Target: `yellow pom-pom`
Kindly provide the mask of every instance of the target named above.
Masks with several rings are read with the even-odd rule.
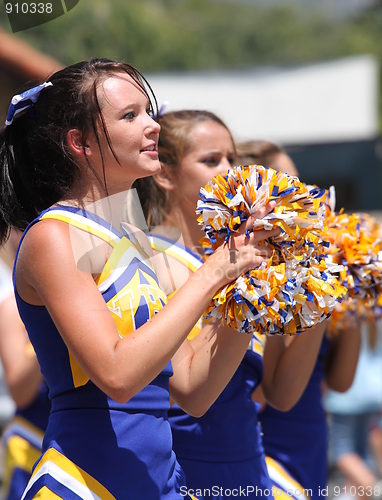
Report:
[[[219,318],[226,324],[240,331],[276,334],[295,334],[320,322],[330,315],[336,304],[346,296],[347,288],[340,284],[326,263],[326,243],[324,237],[326,230],[325,216],[328,205],[328,192],[313,186],[306,186],[296,177],[258,165],[239,166],[227,171],[226,176],[218,175],[201,190],[197,208],[198,220],[208,237],[201,241],[206,254],[210,254],[221,244],[229,239],[230,232],[238,231],[240,226],[252,213],[272,200],[277,201],[274,210],[262,219],[256,220],[252,230],[281,228],[280,236],[267,240],[267,245],[274,250],[272,258],[266,263],[244,274],[216,294],[207,311],[208,315]],[[331,267],[339,272],[343,267],[331,263]]]

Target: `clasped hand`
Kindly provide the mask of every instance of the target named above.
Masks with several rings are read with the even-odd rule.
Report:
[[[240,228],[239,233],[231,232],[228,243],[223,244],[208,258],[207,262],[213,266],[213,277],[219,281],[220,287],[234,280],[248,270],[257,268],[262,262],[266,262],[272,255],[272,249],[264,244],[265,240],[279,235],[280,229],[267,230],[265,229],[253,231],[253,224],[256,219],[262,218],[272,211],[276,203],[271,202],[255,211]]]

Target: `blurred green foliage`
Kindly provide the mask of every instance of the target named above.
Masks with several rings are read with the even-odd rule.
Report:
[[[81,0],[77,6],[65,15],[48,23],[16,34],[33,46],[67,64],[92,57],[106,57],[125,60],[144,72],[179,71],[210,69],[231,69],[267,65],[301,64],[334,59],[351,55],[371,54],[382,60],[382,0],[375,3],[373,7],[356,16],[329,16],[321,9],[303,8],[304,3],[286,3],[272,7],[235,0]],[[0,25],[10,31],[2,1],[0,7]],[[380,108],[382,118],[382,81],[381,77]]]

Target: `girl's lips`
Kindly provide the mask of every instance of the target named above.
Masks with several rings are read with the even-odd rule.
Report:
[[[141,152],[157,152],[157,148],[156,144],[153,144],[141,150]]]
[[[144,149],[145,150],[141,150],[141,154],[143,154],[157,158],[158,158],[158,151],[155,149],[152,150]]]

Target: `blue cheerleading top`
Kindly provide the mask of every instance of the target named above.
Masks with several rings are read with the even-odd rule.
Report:
[[[252,336],[248,336],[248,349],[239,367],[226,387],[206,413],[200,418],[191,417],[175,404],[170,408],[169,417],[174,441],[173,448],[186,475],[187,486],[197,489],[204,488],[208,489],[218,485],[230,489],[249,486],[256,486],[262,490],[262,497],[272,496],[271,487],[265,464],[265,458],[257,416],[258,404],[252,400],[252,393],[260,385],[263,375],[263,353],[265,342],[265,336],[258,333]],[[149,239],[154,252],[163,252],[181,262],[194,272],[203,262],[202,258],[191,250],[158,234],[150,234]]]
[[[324,378],[325,360],[331,342],[324,336],[316,363],[310,379],[304,392],[297,404],[290,410],[286,412],[281,412],[268,405],[259,415],[259,419],[263,434],[263,441],[266,455],[282,466],[304,489],[309,491],[308,495],[313,500],[322,500],[322,495],[318,492],[327,486],[327,461],[328,435],[326,417],[322,400],[322,385]],[[272,472],[269,468],[269,472],[272,479]],[[279,487],[282,483],[275,482]]]
[[[173,405],[169,412],[169,417],[173,434],[174,444],[174,449],[179,460],[183,458],[215,462],[240,461],[247,460],[264,453],[257,416],[257,404],[251,400],[252,393],[261,382],[263,371],[262,358],[255,350],[263,347],[257,340],[252,339],[251,344],[241,364],[226,387],[208,411],[201,418],[195,418],[183,412],[177,405]]]
[[[29,304],[22,300],[15,289],[19,311],[37,355],[41,370],[49,388],[49,395],[52,401],[52,409],[43,444],[43,455],[35,468],[24,497],[28,499],[47,488],[59,496],[68,500],[93,496],[104,500],[128,498],[135,499],[146,498],[171,499],[180,498],[179,489],[184,483],[184,476],[173,454],[171,431],[167,416],[169,405],[169,377],[173,374],[171,361],[151,383],[126,403],[118,403],[101,391],[84,373],[64,343],[46,308]],[[167,299],[159,287],[155,273],[146,255],[133,236],[125,230],[123,235],[100,217],[83,210],[65,206],[48,209],[28,226],[23,237],[31,226],[41,220],[52,219],[60,220],[101,239],[111,245],[113,250],[96,283],[110,311],[120,336],[127,336],[149,320],[165,305]]]

